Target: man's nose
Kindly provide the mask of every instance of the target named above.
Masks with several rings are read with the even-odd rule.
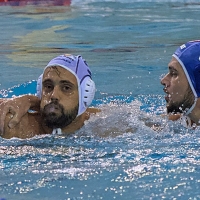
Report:
[[[51,101],[58,101],[60,99],[60,95],[59,88],[58,86],[55,86],[52,92],[51,97]]]
[[[161,84],[165,86],[169,85],[168,74],[167,74],[161,78]]]

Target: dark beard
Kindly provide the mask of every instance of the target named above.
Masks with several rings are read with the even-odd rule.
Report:
[[[58,103],[57,102],[53,102],[44,106],[43,110],[41,110],[42,117],[44,120],[45,125],[50,128],[63,128],[67,126],[72,123],[77,116],[78,112],[78,104],[74,109],[67,111],[65,114],[64,109],[64,107]],[[49,106],[55,105],[58,110],[59,108],[61,114],[53,113],[54,112],[50,113],[48,111]]]
[[[194,95],[189,85],[188,88],[183,100],[181,102],[175,103],[171,105],[167,106],[167,113],[173,113],[173,114],[186,112],[189,108],[190,109],[194,102]]]

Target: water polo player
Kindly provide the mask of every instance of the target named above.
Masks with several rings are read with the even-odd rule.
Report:
[[[84,121],[88,119],[91,112],[96,112],[95,109],[88,108],[94,98],[95,92],[95,84],[91,77],[91,72],[85,60],[81,56],[65,55],[60,55],[50,61],[37,81],[37,97],[32,95],[25,95],[15,98],[2,100],[0,105],[1,115],[1,136],[7,138],[15,137],[24,138],[28,138],[40,134],[47,134],[51,133],[64,134],[71,133],[77,130],[83,126]],[[39,112],[28,112],[28,110],[36,107],[40,106]],[[14,123],[11,121],[15,118]]]

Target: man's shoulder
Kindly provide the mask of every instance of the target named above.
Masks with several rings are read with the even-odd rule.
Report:
[[[92,107],[88,107],[90,108],[87,108],[86,112],[92,113],[95,114],[99,112],[100,112],[102,111],[98,108]]]
[[[169,120],[175,121],[181,118],[183,116],[180,114],[169,114],[168,117]]]

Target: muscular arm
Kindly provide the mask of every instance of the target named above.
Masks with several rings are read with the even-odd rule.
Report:
[[[12,128],[18,124],[23,116],[27,113],[29,109],[36,110],[34,111],[39,111],[40,105],[40,101],[36,96],[32,95],[24,95],[18,97],[7,99],[0,99],[0,132],[2,135],[4,131],[4,127],[6,116],[9,112],[11,114],[9,118],[8,125],[9,128]]]
[[[13,137],[15,137],[23,139],[30,138],[36,135],[42,134],[46,134],[46,133],[42,127],[41,121],[42,123],[41,116],[39,113],[27,113],[23,116],[22,117],[20,121],[15,127],[11,129],[8,125],[9,121],[12,117],[12,114],[8,113],[6,116],[5,121],[4,131],[2,135],[0,135],[4,138],[9,139]]]

